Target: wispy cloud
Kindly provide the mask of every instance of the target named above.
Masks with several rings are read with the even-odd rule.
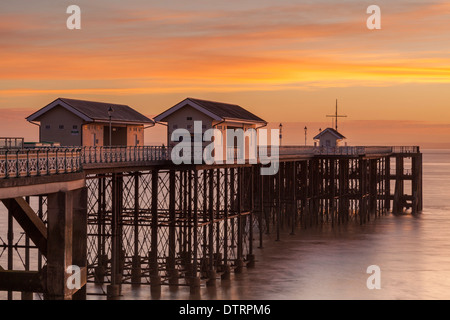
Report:
[[[393,87],[408,84],[448,84],[450,80],[450,5],[443,1],[378,1],[382,11],[382,30],[370,31],[366,28],[366,8],[373,1],[291,1],[287,0],[229,1],[196,0],[188,2],[177,0],[163,2],[136,0],[126,2],[96,1],[77,1],[82,9],[82,30],[70,31],[65,28],[65,8],[67,3],[49,1],[44,9],[34,3],[24,8],[25,0],[12,1],[0,14],[0,107],[5,109],[12,100],[29,102],[32,98],[41,103],[45,97],[60,96],[138,96],[145,103],[150,95],[172,94],[176,96],[193,92],[206,95],[212,93],[227,93],[245,99],[247,92],[279,92],[278,96],[291,102],[284,107],[295,109],[297,104],[292,97],[297,91],[352,88],[354,95],[361,94],[352,107],[366,103],[364,97],[357,88],[368,87]],[[263,101],[260,107],[270,115],[271,104]],[[450,98],[448,93],[442,92],[441,109]],[[394,106],[392,95],[384,97]],[[387,112],[394,109],[386,107]]]

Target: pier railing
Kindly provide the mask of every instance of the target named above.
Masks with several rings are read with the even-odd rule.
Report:
[[[336,147],[316,146],[279,146],[279,156],[298,155],[319,155],[354,156],[376,154],[389,154],[393,152],[393,147],[383,146],[340,146]],[[410,152],[419,152],[414,150],[418,147],[394,147],[398,150],[407,150]],[[267,147],[260,147],[260,151],[262,148],[266,154],[271,154],[271,146]]]
[[[317,155],[334,155],[353,156],[364,155],[365,153],[365,147],[344,146],[342,147],[325,147],[321,146],[323,147],[313,147],[314,149],[314,154]]]
[[[0,179],[10,178],[27,177],[56,174],[79,172],[82,170],[81,157],[81,148],[34,148],[32,149],[0,149]]]
[[[393,154],[394,153],[419,153],[420,151],[420,147],[418,146],[393,146],[392,148],[391,146]]]
[[[12,137],[0,137],[0,149],[3,148],[23,148],[24,146],[24,138]]]
[[[119,146],[111,147],[102,146],[98,147],[54,147],[32,148],[0,148],[0,179],[19,177],[25,177],[56,174],[76,172],[82,171],[83,165],[90,164],[124,163],[141,162],[158,162],[171,160],[171,149],[163,146]],[[336,156],[387,155],[394,153],[419,153],[419,147],[411,146],[397,146],[393,147],[377,146],[353,146],[331,147],[299,146],[279,146],[279,158],[300,156],[309,157],[325,155]],[[258,146],[258,157],[271,156],[273,157],[270,146]],[[234,149],[227,150],[227,155],[238,159],[240,154]]]
[[[170,149],[166,147],[160,146],[115,146],[111,147],[105,146],[101,146],[97,147],[81,147],[81,164],[104,163],[135,162],[148,161],[165,161],[170,160]]]
[[[140,162],[147,161],[153,162],[170,160],[170,149],[161,146],[127,147],[105,147],[54,147],[32,148],[0,148],[0,179],[37,176],[79,172],[83,170],[83,165],[90,164]]]

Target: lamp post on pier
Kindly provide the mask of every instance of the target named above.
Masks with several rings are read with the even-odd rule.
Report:
[[[282,128],[283,126],[281,122],[279,125],[279,143],[280,147],[282,143]]]
[[[305,133],[305,147],[307,144],[307,128],[305,125],[304,129]]]
[[[109,122],[109,145],[111,148],[112,144],[112,123],[111,125],[112,119],[111,121],[112,117],[112,114],[114,111],[112,107],[110,106],[108,110]]]

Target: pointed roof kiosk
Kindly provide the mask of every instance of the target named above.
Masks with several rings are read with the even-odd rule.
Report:
[[[347,138],[344,136],[336,130],[332,128],[326,128],[326,129],[322,131],[313,138],[315,140],[319,142],[319,146],[322,147],[338,147],[341,141]]]
[[[144,146],[144,128],[154,126],[155,122],[132,108],[126,105],[112,103],[98,102],[74,99],[59,98],[32,114],[25,119],[31,123],[39,122],[39,142],[58,142],[63,146]]]

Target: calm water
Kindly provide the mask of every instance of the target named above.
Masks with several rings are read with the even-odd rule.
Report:
[[[270,238],[266,239],[264,249],[255,249],[257,261],[255,269],[246,269],[241,275],[233,275],[231,280],[226,282],[218,281],[216,288],[202,287],[198,295],[190,295],[186,286],[172,292],[164,286],[159,297],[151,296],[149,286],[142,286],[138,289],[125,285],[123,289],[123,299],[262,299],[276,300],[313,299],[450,299],[450,150],[424,150],[424,174],[423,179],[424,211],[416,217],[409,215],[396,216],[388,215],[362,226],[352,224],[333,228],[326,226],[319,229],[299,230],[295,236],[283,235],[282,241],[277,242]],[[365,271],[369,265],[378,265],[381,270],[381,290],[369,290],[365,284],[369,275]],[[103,296],[90,295],[88,299],[103,299]],[[88,291],[96,290],[92,284]]]
[[[388,215],[362,226],[352,224],[334,228],[326,227],[297,232],[294,236],[284,235],[280,243],[270,239],[266,240],[264,249],[256,249],[257,260],[256,268],[245,270],[241,275],[234,275],[230,282],[219,282],[215,289],[203,287],[199,295],[191,296],[187,287],[172,292],[164,288],[159,299],[259,299],[280,300],[309,299],[450,299],[450,150],[424,150],[423,181],[424,211],[418,216],[404,215],[400,216]],[[369,275],[366,271],[369,265],[378,265],[381,270],[381,290],[369,290],[365,284]],[[152,299],[147,286],[140,289],[124,288],[125,299]]]

